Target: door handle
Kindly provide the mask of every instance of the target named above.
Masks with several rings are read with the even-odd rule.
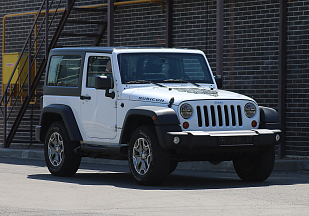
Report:
[[[83,100],[91,100],[91,96],[87,95],[85,96],[84,95],[80,96],[80,99]]]

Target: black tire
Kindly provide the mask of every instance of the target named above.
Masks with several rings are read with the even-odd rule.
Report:
[[[63,122],[59,121],[60,122],[54,122],[49,128],[46,135],[45,143],[44,148],[44,152],[46,164],[51,174],[55,176],[63,176],[67,177],[72,176],[76,173],[80,165],[81,157],[74,152],[74,149],[79,146],[79,142],[72,142],[70,139],[66,129]]]
[[[129,144],[129,148],[128,157],[130,170],[137,183],[141,185],[157,185],[161,184],[169,173],[170,168],[170,164],[171,158],[169,150],[162,149],[160,145],[153,126],[141,126],[135,130],[132,136]]]
[[[237,174],[243,181],[254,182],[260,182],[266,180],[271,174],[272,173],[275,161],[275,150],[274,146],[267,149],[267,150],[253,158],[247,159],[237,160],[233,161],[234,168]]]
[[[178,165],[178,161],[172,160],[171,160],[169,172],[169,174],[173,173],[176,169]]]

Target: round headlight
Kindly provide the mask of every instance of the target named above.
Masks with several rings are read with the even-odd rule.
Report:
[[[193,112],[193,109],[191,105],[189,104],[183,104],[180,108],[180,113],[183,118],[187,119],[191,117]]]
[[[246,104],[244,109],[245,111],[246,116],[249,118],[251,118],[255,115],[256,111],[256,106],[252,103],[250,102]]]

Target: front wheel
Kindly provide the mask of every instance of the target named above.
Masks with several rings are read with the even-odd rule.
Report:
[[[260,182],[266,180],[270,175],[272,173],[275,161],[275,150],[274,146],[272,146],[264,151],[264,152],[252,158],[248,158],[240,160],[237,160],[233,161],[234,168],[237,174],[242,180],[252,182]]]
[[[77,171],[80,165],[81,157],[74,152],[74,149],[80,144],[77,142],[72,142],[70,139],[66,129],[63,122],[54,122],[49,128],[46,136],[44,148],[44,152],[46,164],[51,174],[58,176],[73,176]]]
[[[176,169],[178,165],[178,161],[172,160],[171,160],[169,172],[169,174],[173,173]]]
[[[129,152],[128,157],[130,170],[138,184],[143,185],[158,185],[162,183],[165,179],[169,172],[170,168],[171,157],[169,150],[162,149],[160,145],[153,126],[141,126],[135,130],[131,138],[129,145]]]

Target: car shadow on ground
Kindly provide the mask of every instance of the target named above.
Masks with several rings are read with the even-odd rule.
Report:
[[[121,188],[125,188],[145,190],[188,190],[219,189],[236,188],[259,187],[266,187],[276,185],[284,185],[309,184],[309,171],[277,172],[273,172],[271,176],[264,182],[244,182],[240,180],[235,172],[202,171],[194,170],[184,170],[176,169],[176,171],[167,176],[166,180],[159,186],[141,186],[136,183],[133,177],[130,173],[128,166],[122,165],[114,165],[98,164],[82,163],[77,173],[72,177],[58,177],[45,173],[48,172],[45,161],[39,160],[15,159],[0,158],[0,163],[41,167],[47,170],[46,172],[39,174],[29,174],[27,178],[38,180],[61,182],[83,185],[110,185]]]
[[[28,178],[47,181],[51,181],[64,182],[82,185],[109,185],[121,188],[125,188],[145,190],[193,190],[216,189],[241,188],[254,187],[266,187],[274,185],[284,185],[305,184],[309,184],[309,172],[274,172],[265,182],[245,182],[240,180],[235,172],[224,172],[184,170],[177,170],[172,174],[168,175],[165,181],[159,186],[141,186],[136,183],[127,166],[108,165],[96,164],[82,164],[82,165],[78,172],[72,177],[57,177],[50,174],[44,174],[28,175]]]

